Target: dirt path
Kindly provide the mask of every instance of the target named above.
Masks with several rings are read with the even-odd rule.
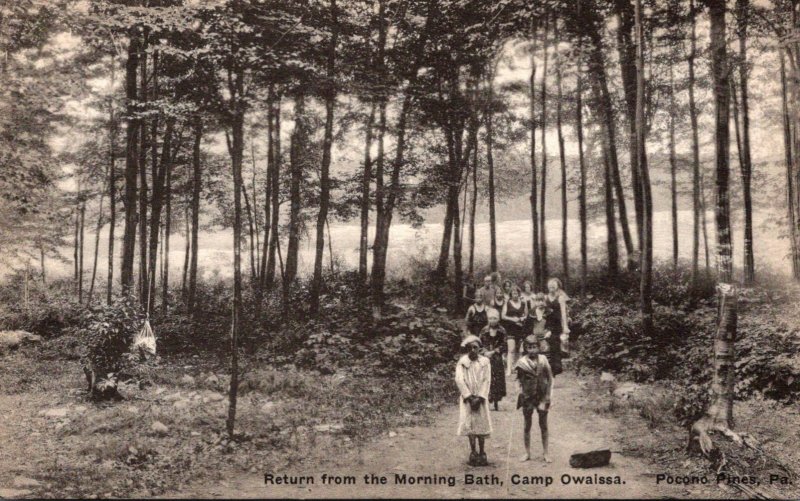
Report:
[[[581,409],[586,400],[576,376],[566,373],[557,377],[550,419],[552,465],[540,462],[541,447],[536,421],[532,433],[532,460],[524,463],[518,461],[523,452],[521,412],[514,410],[518,390],[516,382],[508,378],[508,395],[501,403],[501,411],[492,413],[494,433],[486,443],[490,466],[481,468],[467,466],[468,446],[466,438],[455,436],[458,411],[455,404],[443,409],[430,426],[406,428],[388,432],[359,451],[349,450],[331,451],[320,461],[311,459],[286,471],[268,471],[232,478],[220,485],[200,485],[178,496],[255,498],[260,497],[358,497],[362,498],[415,497],[467,498],[484,497],[559,498],[626,498],[707,497],[710,491],[656,483],[655,474],[662,473],[657,466],[615,452],[608,467],[584,470],[570,468],[568,461],[571,453],[602,447],[620,449],[614,438],[622,433],[619,421]],[[314,485],[265,485],[265,474],[313,477]],[[433,485],[398,485],[396,479],[404,474],[408,477],[427,476],[445,477]],[[355,485],[323,485],[323,474],[330,476],[355,476]],[[372,474],[388,478],[386,485],[367,485],[363,476]],[[474,475],[474,480],[494,480],[494,485],[466,485],[467,475]],[[534,476],[535,485],[515,484],[514,479]],[[619,484],[598,484],[596,477],[619,479]],[[541,485],[549,478],[553,479],[551,485]],[[455,485],[448,485],[448,478],[453,478]],[[576,483],[575,477],[583,479],[583,483]]]

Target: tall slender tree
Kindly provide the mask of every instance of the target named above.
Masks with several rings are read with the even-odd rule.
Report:
[[[308,126],[306,121],[305,100],[305,95],[300,91],[294,98],[294,128],[292,132],[290,143],[290,207],[287,250],[284,279],[289,283],[293,282],[297,274],[301,223],[301,186],[303,178],[305,154],[308,142]]]
[[[693,425],[690,446],[698,448],[708,455],[714,447],[709,435],[710,431],[719,430],[731,435],[734,424],[733,415],[735,377],[735,344],[737,333],[737,293],[732,281],[732,248],[731,244],[729,194],[729,118],[730,94],[728,57],[726,46],[726,0],[705,0],[709,13],[711,70],[713,81],[715,107],[716,197],[715,217],[716,221],[718,292],[718,319],[714,342],[713,379],[711,386],[711,401],[705,415]]]
[[[752,167],[750,137],[749,101],[748,78],[749,70],[747,52],[748,20],[751,15],[749,5],[749,0],[736,0],[736,15],[739,49],[739,83],[741,103],[741,128],[742,132],[741,145],[741,155],[742,161],[740,165],[742,182],[744,211],[743,272],[744,270],[743,281],[745,285],[751,285],[755,279],[755,270],[753,246],[753,225],[751,185],[752,181]]]
[[[581,296],[585,295],[588,270],[587,222],[587,203],[586,196],[587,180],[584,153],[583,102],[583,79],[581,75],[581,68],[579,61],[576,73],[576,115],[575,124],[577,139],[579,166],[579,193],[578,197],[579,209],[580,239],[581,269]]]
[[[373,143],[373,132],[377,105],[373,101],[370,106],[370,113],[365,128],[364,164],[362,174],[361,197],[360,232],[359,247],[359,277],[362,282],[366,283],[368,271],[367,266],[368,244],[369,215],[370,207],[370,189],[372,173],[372,163],[371,150]]]
[[[565,286],[569,283],[569,268],[568,235],[567,230],[568,226],[567,185],[567,172],[565,146],[565,142],[562,127],[562,103],[564,98],[562,84],[562,59],[556,46],[556,68],[557,90],[556,113],[557,136],[559,148],[559,154],[561,173],[561,203],[562,207],[561,246],[563,275]],[[556,20],[554,38],[557,45],[560,41],[558,31],[558,22]]]
[[[670,177],[671,219],[672,225],[672,256],[673,270],[677,270],[678,264],[679,249],[678,230],[678,213],[677,190],[677,164],[676,141],[676,125],[677,115],[675,99],[675,89],[673,68],[670,64],[669,71],[669,153]]]
[[[485,124],[485,139],[488,185],[489,222],[490,238],[490,268],[492,272],[497,271],[497,241],[496,218],[495,192],[494,145],[494,81],[497,65],[495,63],[486,78],[486,85],[488,94],[484,120]]]
[[[637,75],[637,92],[636,117],[638,173],[641,184],[640,188],[642,207],[641,250],[640,312],[642,316],[642,329],[644,336],[649,337],[653,334],[652,282],[653,278],[653,212],[650,179],[645,144],[646,138],[645,103],[644,34],[642,6],[641,0],[635,0],[635,15],[637,43],[636,63]]]
[[[783,132],[787,182],[787,217],[789,224],[792,268],[795,281],[800,280],[800,251],[798,225],[796,206],[796,195],[798,188],[793,172],[792,130],[789,112],[787,82],[785,63],[785,51],[781,50],[780,55],[780,64]]]
[[[533,280],[537,287],[541,288],[544,280],[541,271],[541,259],[539,229],[539,212],[537,180],[536,145],[535,83],[536,69],[536,62],[534,56],[537,27],[532,16],[530,27],[530,59],[531,71],[529,81],[529,117],[530,139],[530,159],[531,181],[530,199],[532,226],[532,256]]]
[[[126,140],[125,187],[124,197],[125,217],[123,240],[123,250],[121,268],[121,281],[123,292],[130,293],[134,284],[133,273],[137,219],[136,205],[138,164],[139,154],[138,131],[140,124],[135,112],[138,95],[137,78],[139,66],[140,41],[139,28],[135,26],[129,29],[129,39],[125,74]]]
[[[540,95],[541,103],[541,167],[540,200],[540,212],[539,210],[540,222],[539,234],[540,242],[540,270],[539,274],[542,285],[549,275],[547,253],[546,216],[547,163],[546,125],[547,111],[547,84],[548,62],[548,49],[549,19],[546,17],[542,37],[542,78]]]
[[[327,53],[326,74],[327,81],[325,84],[324,95],[326,114],[321,167],[320,174],[320,206],[317,220],[314,274],[311,286],[311,309],[312,313],[318,313],[320,305],[320,297],[322,286],[322,269],[324,246],[324,228],[328,215],[330,192],[330,169],[333,134],[334,112],[336,96],[336,54],[339,29],[338,25],[336,0],[330,0],[331,31]]]
[[[691,276],[692,284],[696,287],[698,282],[701,211],[701,181],[699,151],[699,136],[698,115],[695,97],[695,60],[697,56],[696,39],[696,9],[694,0],[690,0],[689,8],[690,24],[690,51],[687,58],[688,70],[688,82],[689,112],[692,135],[692,206],[693,210],[692,243],[692,259]]]

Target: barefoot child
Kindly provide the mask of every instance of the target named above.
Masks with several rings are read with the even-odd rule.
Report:
[[[546,357],[539,353],[539,342],[534,335],[525,338],[523,345],[525,350],[525,355],[517,363],[515,367],[521,390],[516,408],[522,408],[524,420],[524,444],[526,452],[520,461],[526,461],[530,459],[530,432],[532,425],[532,416],[534,409],[537,411],[542,440],[543,454],[543,460],[547,463],[551,462],[548,452],[548,431],[547,418],[551,400],[553,377],[551,369]]]
[[[460,394],[459,403],[459,419],[457,435],[468,437],[471,451],[468,464],[472,466],[487,466],[488,462],[484,448],[486,438],[493,432],[487,403],[491,377],[491,368],[489,359],[479,354],[481,347],[481,341],[477,336],[469,335],[462,341],[461,345],[467,352],[457,362],[455,378]],[[476,441],[478,446],[476,450]]]
[[[488,324],[480,331],[480,339],[484,349],[483,355],[489,358],[491,369],[491,382],[488,397],[489,403],[494,405],[494,410],[499,411],[499,402],[506,394],[506,386],[503,356],[507,352],[506,332],[499,322],[499,313],[495,310],[491,310],[488,314]]]

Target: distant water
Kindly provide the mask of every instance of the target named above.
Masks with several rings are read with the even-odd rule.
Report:
[[[388,264],[390,275],[407,275],[410,263],[437,258],[442,235],[442,223],[429,223],[417,228],[407,224],[394,224],[391,229]],[[779,235],[774,226],[764,215],[757,214],[754,221],[754,249],[757,268],[766,267],[777,273],[789,275],[790,271],[788,239]],[[199,264],[204,279],[232,277],[232,231],[201,232]],[[530,266],[531,230],[530,219],[504,221],[497,224],[498,257],[502,269],[503,262]],[[332,224],[331,237],[335,261],[344,267],[356,268],[358,263],[359,231],[358,225]],[[668,211],[654,212],[654,254],[657,259],[670,260],[672,255],[671,219]],[[550,269],[559,274],[561,268],[561,219],[551,219],[546,223]],[[181,278],[186,241],[184,236],[175,234],[171,237],[169,257],[171,280],[177,282]],[[587,238],[591,257],[597,259],[605,258],[606,235],[604,222],[596,220],[589,225]],[[679,255],[683,260],[691,257],[692,233],[692,212],[679,210]],[[476,224],[476,264],[489,262],[489,223]],[[64,249],[63,254],[71,260],[64,262],[48,259],[46,265],[49,276],[68,276],[72,274],[71,249]],[[299,268],[301,273],[309,273],[313,270],[314,242],[312,238],[301,243]],[[568,218],[569,258],[576,262],[579,258],[579,221]],[[104,283],[107,266],[107,228],[101,231],[98,279]],[[95,236],[87,232],[85,250],[86,281],[90,279]],[[734,265],[740,267],[742,260],[742,228],[736,224],[734,231]],[[711,265],[714,266],[714,243],[713,212],[707,215],[711,254]],[[250,271],[249,245],[244,245],[242,254],[244,274]],[[464,228],[464,262],[466,267],[468,230]],[[326,241],[325,252],[325,267],[329,264],[328,245]],[[620,235],[620,256],[625,257],[624,246]],[[704,257],[701,234],[700,258],[702,267]],[[370,228],[370,245],[374,236],[374,228]],[[38,262],[32,260],[31,267],[38,267]],[[635,231],[635,225],[631,223],[631,231]]]

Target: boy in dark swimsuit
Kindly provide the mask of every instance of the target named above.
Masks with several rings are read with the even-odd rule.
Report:
[[[520,359],[515,366],[521,390],[518,400],[517,407],[522,409],[524,420],[524,444],[526,452],[520,461],[527,461],[531,458],[530,449],[530,432],[532,425],[532,416],[534,409],[537,411],[543,450],[543,461],[548,463],[552,462],[548,452],[548,430],[547,419],[551,401],[553,377],[551,369],[546,357],[540,353],[540,342],[535,336],[531,335],[524,339],[525,356]]]

